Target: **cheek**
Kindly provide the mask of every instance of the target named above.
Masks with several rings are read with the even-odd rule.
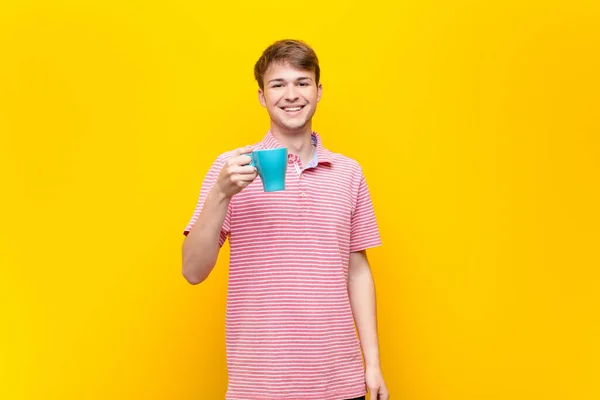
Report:
[[[312,101],[316,101],[317,99],[317,94],[318,94],[316,89],[310,88],[312,89],[307,89],[304,93],[304,97],[308,100]]]
[[[271,94],[267,97],[265,97],[265,101],[266,105],[270,108],[276,108],[279,101],[279,97],[275,96]]]

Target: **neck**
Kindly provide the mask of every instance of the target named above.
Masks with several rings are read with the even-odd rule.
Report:
[[[274,138],[283,146],[287,148],[289,153],[298,155],[303,165],[309,163],[313,156],[314,148],[311,141],[312,127],[310,123],[300,129],[296,130],[287,130],[271,123],[271,132]]]

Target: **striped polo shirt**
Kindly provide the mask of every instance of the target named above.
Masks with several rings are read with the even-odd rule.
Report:
[[[264,193],[260,176],[231,200],[220,234],[220,246],[229,236],[230,246],[230,265],[226,314],[226,342],[228,373],[227,400],[340,400],[363,396],[366,392],[363,360],[348,296],[348,266],[350,253],[381,245],[380,237],[367,184],[361,168],[356,161],[325,149],[318,134],[312,134],[317,154],[307,166],[303,167],[299,157],[289,153],[284,191]],[[184,233],[189,233],[201,211],[208,193],[215,183],[220,171],[233,152],[227,152],[217,158],[204,179],[196,209]],[[282,147],[269,131],[261,142],[254,145],[252,149],[266,149]]]

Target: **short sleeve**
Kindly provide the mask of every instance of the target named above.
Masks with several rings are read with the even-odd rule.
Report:
[[[204,179],[201,187],[198,201],[194,212],[190,220],[183,233],[185,236],[189,233],[196,222],[204,206],[208,194],[215,184],[222,168],[225,164],[226,159],[222,156],[219,156],[212,165]],[[231,203],[230,203],[220,232],[219,245],[222,246],[230,233],[231,217]]]
[[[362,175],[355,201],[355,205],[351,220],[350,252],[355,252],[382,245],[379,231],[369,190],[364,175]]]

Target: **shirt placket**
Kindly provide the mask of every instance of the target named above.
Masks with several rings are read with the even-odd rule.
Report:
[[[302,232],[306,231],[306,221],[308,214],[310,195],[306,181],[306,170],[303,170],[302,164],[298,156],[292,154],[290,158],[292,164],[294,180],[296,184],[297,189],[296,193],[297,199],[296,201],[299,219],[302,225]]]

